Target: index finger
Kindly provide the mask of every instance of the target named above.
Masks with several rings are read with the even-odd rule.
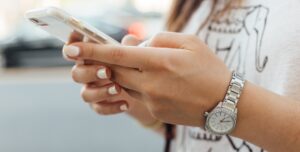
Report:
[[[65,46],[63,51],[69,56],[74,57],[81,59],[88,60],[93,60],[102,62],[110,64],[128,67],[133,68],[142,68],[147,66],[146,63],[150,60],[157,59],[158,55],[153,51],[158,49],[160,48],[136,47],[132,46],[110,45],[108,44],[102,45],[90,43],[82,43],[78,42],[80,43],[74,43],[68,46]]]

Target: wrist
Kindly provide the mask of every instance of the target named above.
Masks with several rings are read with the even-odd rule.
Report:
[[[214,99],[214,100],[216,103],[213,107],[217,106],[215,105],[217,104],[221,101],[223,101],[229,88],[231,79],[232,79],[232,71],[231,73],[228,69],[228,71],[224,72],[224,74],[219,76],[219,79],[220,81],[216,83],[216,89],[213,94],[215,98]]]
[[[210,91],[209,92],[205,94],[209,96],[205,96],[204,100],[200,101],[201,102],[199,106],[200,107],[201,107],[199,112],[201,117],[199,122],[199,118],[196,118],[194,121],[195,126],[199,126],[203,128],[205,125],[206,119],[204,116],[205,112],[211,111],[225,98],[227,90],[229,86],[231,80],[232,74],[227,68],[225,71],[219,72],[223,74],[214,74],[213,80],[210,79],[213,83],[210,84],[211,87],[212,85],[214,86],[206,91]],[[204,87],[200,87],[201,91],[200,89],[198,92],[202,92],[203,88]],[[200,95],[202,99],[203,99],[203,95],[201,93]],[[199,98],[199,95],[198,97],[195,98]]]
[[[254,84],[247,82],[244,88],[243,94],[241,95],[240,102],[238,106],[239,111],[238,120],[237,126],[232,135],[248,141],[256,145],[263,147],[269,151],[293,151],[297,151],[295,145],[296,145],[295,140],[299,136],[294,136],[299,134],[299,125],[297,126],[297,122],[300,122],[300,118],[294,117],[297,115],[297,111],[295,111],[300,104],[296,101],[292,99],[276,94]]]
[[[219,101],[217,106],[216,106],[210,111],[205,112],[205,116],[206,120],[205,125],[205,129],[211,133],[217,135],[223,135],[231,133],[235,128],[236,127],[237,119],[237,111],[238,111],[237,107],[242,91],[243,93],[244,85],[245,81],[243,75],[240,74],[236,72],[233,72],[231,78],[231,79],[226,90],[226,94],[223,98],[223,99]]]

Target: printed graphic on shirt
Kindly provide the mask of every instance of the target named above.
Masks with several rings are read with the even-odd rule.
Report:
[[[215,53],[223,57],[224,61],[229,67],[238,71],[241,73],[245,73],[245,69],[247,58],[248,51],[255,51],[256,56],[255,59],[255,65],[257,72],[262,72],[266,66],[268,60],[268,56],[261,57],[261,46],[267,22],[269,12],[269,8],[259,5],[257,6],[246,7],[236,8],[232,8],[224,15],[220,15],[221,12],[217,12],[215,16],[221,16],[211,21],[208,28],[208,32],[205,39],[207,44],[213,49],[215,50]],[[255,47],[248,47],[254,43]]]
[[[230,143],[233,149],[238,152],[246,151],[253,152],[254,150],[254,149],[250,144],[245,141],[239,140],[235,140],[231,137],[227,135],[226,136],[226,137]],[[263,152],[264,150],[262,149],[259,151]]]
[[[199,128],[189,128],[188,133],[188,135],[192,138],[196,140],[201,140],[213,142],[217,142],[221,140],[223,136],[216,136],[203,131],[203,133],[200,129],[199,131]]]
[[[219,17],[213,20],[209,24],[208,29],[205,40],[209,47],[214,50],[217,55],[221,57],[229,68],[234,69],[241,73],[245,73],[246,66],[247,60],[251,60],[248,55],[250,50],[250,52],[255,52],[255,59],[251,59],[255,61],[255,65],[249,65],[251,66],[255,66],[255,69],[259,72],[263,72],[268,62],[268,56],[261,56],[261,47],[265,30],[266,28],[269,9],[261,5],[256,6],[235,8],[231,8],[226,14]],[[243,152],[260,152],[264,151],[264,150],[254,145],[242,140],[228,136],[215,136],[199,128],[188,127],[188,134],[189,138],[195,141],[199,141],[199,144],[203,143],[207,149],[203,149],[203,151],[219,151],[218,145],[216,148],[213,144],[209,146],[211,143],[231,145],[231,149],[226,151]],[[217,12],[214,16],[218,16],[222,12]]]
[[[205,142],[206,146],[205,146],[207,149],[204,148],[204,146],[202,147],[202,151],[212,151],[212,152],[217,151],[219,150],[214,149],[214,146],[208,147],[207,146],[210,143],[216,143],[220,142],[224,143],[231,145],[231,147],[230,151],[226,150],[229,152],[233,151],[236,152],[263,152],[264,150],[249,143],[245,141],[235,138],[228,136],[229,135],[223,136],[216,136],[209,133],[199,128],[195,128],[191,127],[192,128],[188,128],[188,134],[189,138],[193,139],[193,140],[201,142]]]

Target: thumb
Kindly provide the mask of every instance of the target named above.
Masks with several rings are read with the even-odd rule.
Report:
[[[132,35],[126,35],[122,40],[121,44],[122,43],[124,45],[131,46],[135,46],[139,45],[142,41],[137,38],[136,36]]]

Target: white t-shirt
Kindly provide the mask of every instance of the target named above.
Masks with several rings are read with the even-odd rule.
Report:
[[[259,85],[276,93],[300,100],[300,0],[244,0],[242,6],[231,7],[228,14],[215,20],[209,22],[198,35],[219,57],[223,59],[230,69],[238,71],[245,74],[247,80]],[[248,142],[229,136],[215,136],[210,134],[199,128],[183,126],[177,126],[176,133],[176,138],[172,144],[172,152],[183,152],[260,152],[264,150]],[[182,33],[195,34],[198,28],[203,22],[209,13],[212,5],[212,0],[205,0],[196,12],[195,12]],[[222,8],[224,1],[220,1],[217,8]]]

